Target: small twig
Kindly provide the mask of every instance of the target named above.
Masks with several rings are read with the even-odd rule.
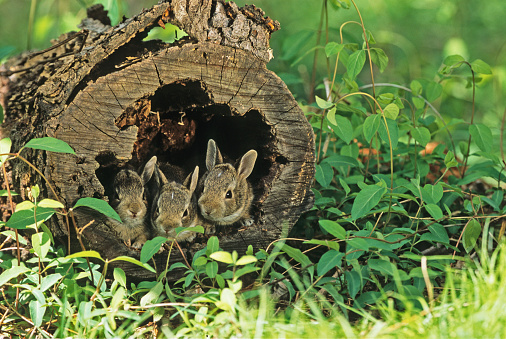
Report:
[[[504,134],[504,130],[506,115],[506,109],[505,109],[502,120],[501,124],[500,143],[500,148],[501,156],[503,164],[504,165],[506,166],[506,162],[505,160],[503,142]]]
[[[3,175],[5,180],[5,184],[9,200],[11,215],[14,214],[14,206],[12,198],[12,195],[9,182],[7,178],[7,172],[5,166],[5,162],[2,162],[2,167]],[[19,236],[18,231],[16,228],[15,231],[17,250],[17,257],[18,265],[19,267],[21,262],[20,253]]]
[[[427,266],[427,258],[428,257],[424,256],[421,259],[421,267],[423,276],[427,289],[428,296],[429,298],[429,303],[431,306],[434,302],[434,293],[432,284],[429,277]]]
[[[72,208],[69,212],[76,232],[76,236],[80,244],[82,251],[86,251],[86,249],[82,241],[81,234],[77,226],[77,225],[73,212]],[[94,279],[90,261],[88,257],[86,257],[86,260],[90,271],[90,275],[92,284],[94,284]],[[95,221],[93,219],[91,222],[85,226],[86,227],[88,227],[90,223],[92,223]],[[70,245],[69,248],[70,250]]]
[[[475,79],[475,74],[470,63],[466,62],[463,62],[468,65],[471,71],[472,79],[472,113],[470,125],[473,125],[475,113],[475,86],[476,88]],[[469,135],[467,150],[467,154],[465,156],[464,165],[462,168],[462,172],[461,177],[464,178],[466,170],[468,160],[470,152],[471,139],[471,135]]]

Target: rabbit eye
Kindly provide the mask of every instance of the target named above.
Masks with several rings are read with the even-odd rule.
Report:
[[[227,199],[231,199],[232,197],[232,192],[233,191],[229,190],[226,192],[226,196],[225,196]]]
[[[188,214],[188,209],[184,209],[186,210],[183,212],[183,218],[188,216],[189,212]]]

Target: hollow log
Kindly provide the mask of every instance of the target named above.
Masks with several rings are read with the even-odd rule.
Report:
[[[253,5],[239,8],[233,3],[214,0],[173,0],[163,2],[112,28],[101,7],[91,8],[78,33],[68,33],[53,42],[54,49],[24,55],[11,59],[1,69],[0,102],[6,110],[2,136],[10,135],[15,152],[33,137],[51,136],[67,142],[75,151],[76,155],[30,150],[23,154],[40,169],[66,206],[71,207],[81,197],[93,197],[109,201],[112,196],[112,180],[116,172],[125,167],[139,168],[153,155],[190,172],[197,164],[204,170],[207,141],[211,138],[215,140],[225,156],[235,160],[251,149],[258,151],[258,159],[250,179],[255,195],[252,211],[253,225],[245,227],[228,226],[218,227],[216,232],[222,249],[244,253],[250,244],[255,249],[265,248],[285,231],[289,231],[301,214],[313,205],[313,196],[310,188],[314,175],[314,142],[312,129],[287,87],[265,64],[273,57],[267,42],[270,34],[280,26]],[[106,259],[126,255],[139,258],[139,252],[125,245],[104,222],[104,217],[92,210],[75,209],[78,228],[92,223],[81,232],[87,249],[96,250]],[[12,178],[14,188],[24,197],[26,188],[38,183],[44,195],[52,197],[45,181],[21,161],[13,161]],[[149,30],[169,22],[183,29],[190,35],[171,44],[145,39]],[[193,253],[205,247],[208,235],[198,235],[192,243],[182,244],[181,250],[171,250],[170,262],[190,261]],[[69,231],[65,217],[53,217],[49,225],[54,235],[66,241]],[[119,263],[129,276],[140,278],[152,277],[150,273],[128,263]],[[158,269],[165,267],[168,251],[155,255],[155,264]],[[72,232],[71,253],[80,250]],[[171,280],[178,278],[178,274],[171,274]]]

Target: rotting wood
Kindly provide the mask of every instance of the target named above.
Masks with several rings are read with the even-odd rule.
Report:
[[[6,125],[11,127],[10,135],[16,149],[33,137],[50,136],[66,141],[76,151],[76,155],[49,153],[28,150],[27,155],[47,176],[66,205],[70,207],[80,198],[90,196],[107,200],[111,195],[111,180],[115,172],[124,167],[138,167],[153,155],[180,166],[189,172],[196,164],[204,168],[205,149],[209,138],[215,139],[223,153],[234,160],[250,149],[257,150],[259,157],[251,178],[255,194],[253,210],[254,225],[240,229],[234,227],[218,228],[217,235],[224,250],[244,252],[250,244],[256,249],[266,247],[291,228],[300,215],[312,206],[313,196],[310,189],[314,174],[314,143],[312,130],[286,85],[264,65],[272,56],[268,44],[269,34],[279,28],[277,22],[265,17],[263,11],[253,6],[238,7],[232,2],[204,0],[174,0],[169,3],[163,2],[114,27],[110,27],[98,8],[94,8],[80,26],[89,33],[86,41],[74,39],[58,48],[61,54],[83,47],[80,53],[43,63],[47,55],[25,56],[9,61],[3,71],[34,65],[32,69],[3,78],[1,102],[6,109]],[[88,248],[99,251],[106,258],[127,255],[138,257],[139,253],[124,245],[104,223],[101,215],[85,210],[76,210],[76,217],[81,228],[91,220],[96,221],[82,233]],[[150,29],[168,22],[175,24],[184,29],[190,36],[171,45],[156,41],[143,41]],[[26,166],[16,163],[13,170],[14,185],[22,194],[25,187],[36,183],[46,187]],[[189,258],[206,244],[207,236],[199,235],[194,243],[183,246],[184,254]],[[151,277],[149,273],[129,264],[121,264],[127,275],[139,278]],[[66,238],[67,231],[63,218],[55,219],[50,225],[56,236]],[[156,267],[165,267],[167,251],[156,256]],[[172,252],[171,262],[184,260],[175,248]],[[71,32],[57,40],[72,37]]]

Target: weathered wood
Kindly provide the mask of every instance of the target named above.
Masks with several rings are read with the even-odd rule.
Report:
[[[250,244],[256,249],[263,248],[280,237],[282,230],[289,230],[301,214],[312,206],[312,193],[310,189],[314,174],[314,145],[312,129],[285,84],[264,65],[268,57],[268,39],[248,45],[236,37],[249,37],[256,31],[255,36],[268,37],[277,26],[258,9],[251,7],[239,9],[233,4],[220,1],[174,1],[162,3],[115,27],[110,27],[97,20],[89,19],[82,24],[95,27],[81,54],[62,58],[49,66],[40,64],[30,71],[10,78],[11,88],[19,89],[21,83],[35,79],[45,71],[48,77],[43,84],[20,97],[21,103],[11,101],[15,94],[10,92],[2,99],[17,147],[34,137],[51,136],[66,141],[75,150],[76,155],[50,153],[37,157],[41,152],[28,152],[28,157],[37,163],[56,189],[61,200],[70,208],[79,198],[90,196],[108,200],[112,193],[111,183],[114,173],[125,166],[138,167],[154,155],[190,171],[196,164],[204,168],[205,150],[209,138],[215,139],[224,154],[235,160],[251,148],[257,150],[259,157],[251,178],[255,194],[253,210],[254,224],[246,228],[222,227],[217,230],[222,249],[243,253]],[[80,228],[93,220],[96,221],[82,232],[88,248],[99,251],[104,257],[111,258],[121,255],[139,256],[137,252],[125,246],[105,224],[101,216],[91,211],[77,209],[76,215]],[[148,28],[169,21],[183,27],[192,38],[181,40],[173,45],[142,41]],[[24,166],[15,164],[13,179],[19,191],[36,182],[46,186]],[[187,257],[205,246],[207,236],[200,235],[182,250]],[[64,218],[51,223],[53,232],[64,239],[68,233]],[[143,278],[150,274],[131,265],[120,265],[131,276]],[[167,251],[156,256],[156,267],[165,267]],[[181,254],[172,250],[171,262],[185,260]],[[28,108],[31,114],[20,114],[18,110]],[[11,117],[21,116],[17,122]]]

